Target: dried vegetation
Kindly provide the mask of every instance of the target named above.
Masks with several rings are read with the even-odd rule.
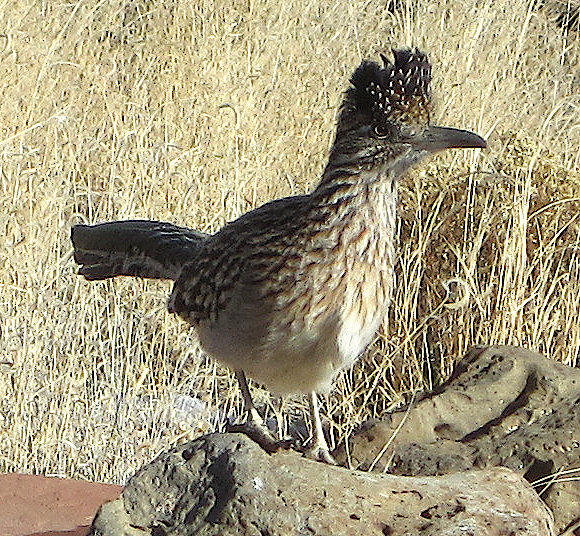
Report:
[[[241,402],[231,375],[199,353],[193,332],[164,310],[169,284],[124,279],[90,285],[76,275],[68,236],[71,223],[126,218],[162,218],[210,232],[268,199],[307,191],[319,178],[333,134],[334,117],[349,74],[362,58],[375,57],[390,46],[417,45],[429,52],[435,67],[436,122],[475,130],[490,139],[488,151],[450,151],[410,173],[401,186],[398,286],[388,323],[363,360],[341,378],[325,404],[335,442],[344,440],[356,424],[408,400],[414,391],[439,385],[469,346],[476,344],[521,344],[576,367],[580,356],[580,39],[575,29],[532,0],[402,1],[335,2],[327,8],[316,2],[217,1],[81,1],[70,3],[19,0],[5,3],[0,10],[0,379],[0,470],[36,472],[118,482],[173,442],[221,427],[240,411]],[[293,398],[283,404],[300,414],[303,401]],[[268,401],[267,392],[258,389],[258,400]]]

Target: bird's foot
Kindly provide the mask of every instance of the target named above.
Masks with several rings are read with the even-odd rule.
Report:
[[[267,425],[250,420],[240,424],[229,424],[226,428],[226,432],[237,433],[241,433],[247,436],[269,453],[273,453],[282,450],[288,450],[295,446],[294,440],[290,438],[284,439],[277,439],[266,426]]]
[[[318,445],[314,444],[306,450],[305,449],[304,456],[307,458],[317,461],[325,463],[331,465],[339,465],[334,458],[330,453],[328,447],[325,445]]]

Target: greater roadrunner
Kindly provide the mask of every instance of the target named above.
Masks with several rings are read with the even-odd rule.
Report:
[[[275,200],[247,213],[211,236],[164,222],[137,220],[73,226],[74,259],[81,265],[79,273],[91,281],[122,275],[175,280],[168,307],[196,328],[202,348],[212,357],[235,370],[245,403],[248,421],[241,428],[271,452],[280,445],[267,429],[252,401],[244,373],[278,393],[308,393],[313,427],[313,437],[308,455],[332,463],[321,425],[315,392],[327,391],[339,372],[352,364],[372,340],[387,311],[394,279],[397,183],[406,170],[430,154],[448,148],[486,148],[486,141],[470,131],[429,125],[431,68],[426,55],[416,49],[394,50],[394,62],[381,55],[383,65],[365,60],[354,72],[339,112],[335,140],[321,181],[310,194]]]

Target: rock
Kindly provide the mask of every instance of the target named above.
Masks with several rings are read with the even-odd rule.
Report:
[[[580,483],[578,479],[580,464],[580,370],[552,361],[539,354],[517,347],[481,347],[472,349],[457,365],[452,377],[437,390],[422,397],[409,407],[389,415],[384,420],[366,423],[350,442],[348,461],[355,467],[402,475],[440,475],[454,471],[501,466],[509,467],[533,483],[555,515],[555,528],[559,533],[580,521]],[[572,478],[559,483],[558,473],[576,467],[576,471],[564,475]],[[340,462],[347,463],[346,450],[334,454]]]
[[[529,484],[509,469],[495,468],[436,477],[407,477],[359,472],[308,460],[295,452],[268,454],[248,438],[239,434],[212,434],[165,452],[131,479],[120,498],[103,506],[94,521],[91,534],[102,536],[190,535],[217,536],[240,535],[272,536],[345,534],[392,536],[411,534],[446,536],[487,535],[549,536],[553,534],[550,515]]]

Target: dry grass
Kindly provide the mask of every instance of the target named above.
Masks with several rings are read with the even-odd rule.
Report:
[[[18,0],[2,4],[0,17],[0,470],[35,472],[119,482],[162,449],[180,439],[221,427],[241,406],[229,372],[204,359],[188,327],[164,311],[169,284],[128,280],[90,284],[76,276],[68,235],[71,223],[138,217],[165,219],[211,232],[251,208],[275,197],[307,191],[319,178],[333,133],[334,116],[348,77],[360,60],[394,46],[413,44],[428,50],[435,66],[435,91],[438,98],[437,122],[476,130],[490,139],[489,151],[453,151],[412,172],[402,185],[398,286],[389,323],[364,360],[341,378],[326,404],[335,440],[342,440],[360,420],[395,406],[416,390],[437,385],[471,344],[522,344],[576,367],[580,350],[580,109],[579,38],[556,25],[529,0],[454,0],[426,3],[337,1],[329,8],[311,2],[125,1],[61,3]],[[183,412],[184,394],[199,399],[197,412]],[[286,403],[300,412],[300,399]]]

